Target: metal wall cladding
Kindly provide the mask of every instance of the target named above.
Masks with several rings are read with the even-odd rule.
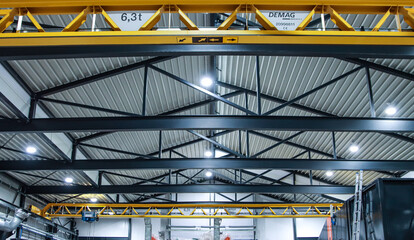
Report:
[[[364,190],[363,197],[363,211],[361,225],[360,240],[414,240],[414,179],[379,179],[371,186]],[[345,203],[343,208],[336,214],[336,223],[332,229],[334,240],[350,240],[352,235],[353,198]],[[328,240],[327,225],[325,225],[320,235],[319,240]]]
[[[361,222],[361,240],[414,240],[414,179],[380,179],[376,181],[375,185],[364,191],[363,206],[364,204],[363,215],[363,219]],[[352,218],[350,222],[352,223]]]
[[[381,201],[381,206],[383,215],[384,233],[384,239],[403,240],[414,240],[414,179],[400,180],[395,179],[387,181],[383,180],[379,180],[379,182],[382,186],[379,193],[383,201]]]

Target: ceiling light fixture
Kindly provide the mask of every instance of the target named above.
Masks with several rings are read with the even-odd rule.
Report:
[[[26,148],[26,152],[30,154],[33,154],[37,152],[37,149],[33,146],[29,146]]]
[[[66,177],[65,180],[66,183],[72,183],[73,182],[73,178],[69,177]]]
[[[206,177],[211,177],[212,176],[212,172],[210,171],[208,171],[205,173]]]
[[[90,201],[93,202],[97,202],[97,198],[91,198]]]
[[[205,150],[204,156],[207,157],[212,157],[213,155],[212,151],[208,150],[206,152]]]
[[[359,149],[360,148],[356,145],[352,144],[349,148],[349,152],[350,151],[353,153],[357,152]]]
[[[213,82],[212,78],[208,77],[203,77],[201,80],[201,85],[205,87],[210,87],[213,83]]]
[[[396,114],[397,110],[396,108],[392,106],[388,106],[385,110],[385,112],[386,114],[391,116],[392,115]]]
[[[330,177],[333,176],[333,172],[331,171],[327,171],[326,174],[326,176]]]

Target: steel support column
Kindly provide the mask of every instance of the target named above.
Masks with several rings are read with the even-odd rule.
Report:
[[[376,117],[375,107],[373,95],[371,79],[371,76],[369,67],[365,67],[366,73],[367,85],[368,89],[369,99],[370,107],[371,117],[374,118]]]
[[[222,221],[223,220],[219,218],[215,218],[214,221],[214,235],[213,239],[216,240],[220,240],[220,226]]]
[[[152,227],[151,218],[144,218],[145,228],[145,240],[151,240],[152,238]]]
[[[261,99],[261,91],[260,74],[260,67],[259,56],[256,56],[256,90],[257,96],[256,94],[257,102],[257,107],[258,115],[260,115],[262,114]]]

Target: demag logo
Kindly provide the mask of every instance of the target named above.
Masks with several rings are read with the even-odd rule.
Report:
[[[268,15],[269,18],[295,18],[295,12],[269,12]]]

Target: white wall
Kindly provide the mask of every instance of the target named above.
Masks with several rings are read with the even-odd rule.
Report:
[[[77,219],[77,225],[81,236],[124,237],[128,237],[128,219],[100,219],[100,222],[89,224]],[[267,218],[265,219],[257,219],[257,226],[256,239],[261,240],[293,240],[293,223],[291,218]],[[203,239],[206,234],[212,236],[213,229],[208,230],[200,227],[210,226],[214,226],[214,219],[171,219],[171,225],[178,227],[188,226],[197,227],[198,231],[185,231],[183,230],[171,232],[171,239],[176,240],[176,239],[185,240],[195,238]],[[231,231],[230,226],[246,227],[255,225],[255,220],[246,218],[247,219],[223,219],[221,223],[223,235],[229,234],[232,240],[243,239],[243,240],[254,239],[254,231]],[[297,237],[318,237],[322,229],[326,219],[317,218],[313,219],[305,218],[296,218]],[[230,200],[216,194],[178,194],[178,202],[193,202],[214,201],[225,202]],[[137,240],[144,240],[145,230],[144,219],[138,218],[132,220],[132,239]],[[152,234],[159,240],[159,232],[164,231],[166,228],[161,226],[162,219],[152,218]],[[193,209],[180,209],[186,214]],[[226,194],[227,197],[234,198],[234,194]],[[252,197],[245,199],[248,202],[253,201]],[[247,195],[245,194],[239,194],[238,199]],[[257,200],[266,201],[265,199],[259,198]]]
[[[266,218],[264,219],[258,219],[257,224],[257,239],[262,240],[293,240],[293,228],[292,219],[284,218]]]
[[[298,218],[297,220],[296,218],[297,237],[319,237],[324,225],[327,219],[323,218],[315,218],[311,219],[307,218]]]
[[[79,232],[79,237],[128,237],[129,226],[128,225],[128,219],[124,218],[112,218],[114,219],[106,218],[108,219],[101,218],[98,222],[90,223],[83,222],[81,219],[76,219],[76,225]],[[145,232],[145,226],[143,218],[136,218],[131,220],[132,228],[131,232],[131,236],[133,240],[144,240]],[[158,235],[161,230],[161,219],[154,218],[151,219],[152,225],[152,232],[155,237],[159,239]]]
[[[98,222],[90,223],[83,222],[81,219],[77,219],[76,222],[77,229],[79,230],[79,236],[86,237],[90,237],[94,236],[99,237],[128,237],[128,219],[113,219],[100,219]]]
[[[97,223],[87,223],[83,222],[79,219],[76,220],[79,231],[79,236],[87,237],[88,236],[111,237],[128,237],[128,219],[105,219],[101,218]],[[230,200],[216,194],[178,194],[178,202],[204,202],[209,201],[230,202]],[[214,219],[171,219],[171,226],[193,226],[197,227],[208,226],[214,226]],[[136,219],[132,219],[132,239],[137,240],[144,240],[145,230],[144,219],[138,218]],[[200,237],[209,230],[201,232],[189,231],[172,231],[171,235],[172,239],[191,239],[194,237]],[[234,226],[254,226],[254,222],[253,219],[223,219],[221,226],[225,227]],[[253,231],[230,231],[230,228],[223,228],[224,235],[229,234],[234,239],[253,239]],[[151,218],[153,236],[159,239],[159,232],[164,231],[166,228],[161,226],[161,219],[155,218]],[[188,213],[193,209],[181,209],[184,213]],[[227,197],[234,198],[234,194],[226,194]],[[247,195],[245,194],[238,194],[238,199]],[[251,197],[244,201],[254,201]]]
[[[270,218],[266,219],[258,219],[257,226],[257,240],[294,240],[293,227],[293,220],[288,218],[277,218],[273,219]],[[297,237],[319,237],[326,220],[325,218],[296,218],[296,231]]]

